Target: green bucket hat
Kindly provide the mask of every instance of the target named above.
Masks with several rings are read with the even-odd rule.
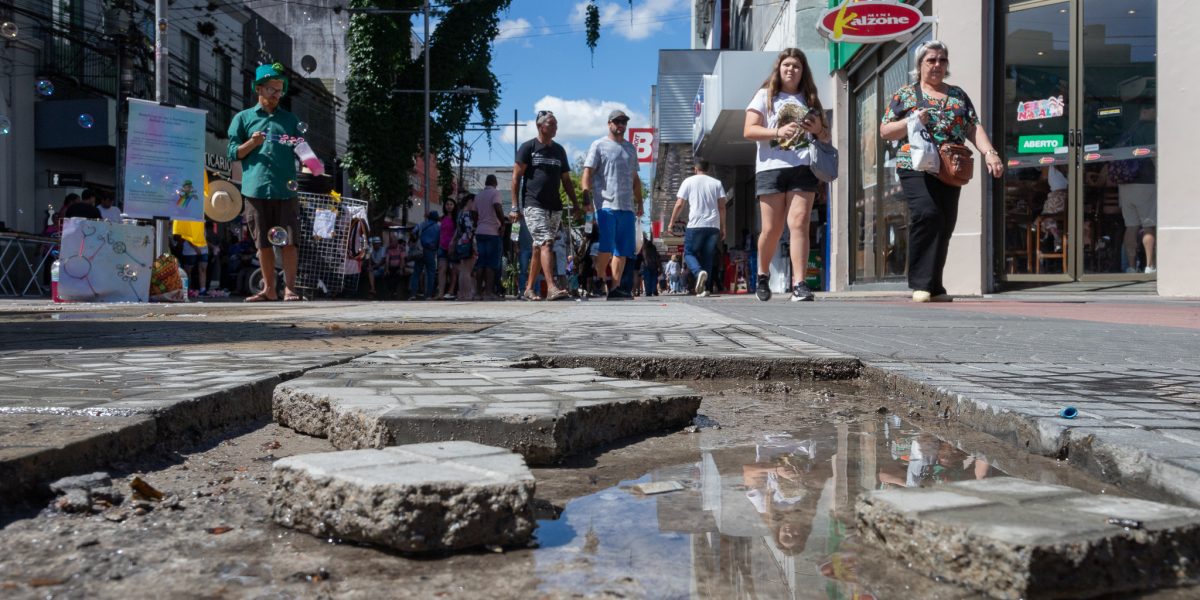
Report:
[[[266,81],[272,79],[277,79],[282,81],[284,85],[282,94],[286,95],[288,90],[288,80],[285,75],[284,66],[280,63],[274,63],[272,64],[266,64],[258,66],[256,70],[254,83],[255,87],[261,85]]]

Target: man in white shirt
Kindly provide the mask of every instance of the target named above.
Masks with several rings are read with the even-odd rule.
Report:
[[[114,223],[120,223],[122,219],[120,210],[114,206],[114,200],[109,194],[101,192],[98,196],[99,202],[98,208],[103,220]]]
[[[717,247],[725,235],[726,197],[721,181],[706,174],[709,167],[708,161],[698,160],[694,167],[695,174],[682,182],[677,194],[677,200],[669,221],[674,224],[685,204],[688,208],[688,219],[684,236],[685,261],[690,271],[696,275],[695,293],[702,297],[710,295],[711,283],[709,275],[713,270]]]

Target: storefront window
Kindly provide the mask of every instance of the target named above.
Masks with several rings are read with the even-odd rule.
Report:
[[[914,65],[910,50],[931,37],[927,31],[907,44],[903,50],[896,44],[883,45],[873,57],[864,57],[854,78],[858,85],[853,97],[855,109],[855,156],[859,158],[856,171],[857,183],[851,192],[854,245],[854,284],[903,282],[906,276],[908,229],[908,211],[896,173],[896,157],[902,142],[882,140],[879,136],[880,120],[893,94],[910,80],[909,73]],[[876,61],[879,55],[889,58],[881,68]]]

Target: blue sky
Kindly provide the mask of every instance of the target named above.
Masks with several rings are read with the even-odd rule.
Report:
[[[686,0],[634,0],[632,22],[627,0],[600,0],[599,4],[602,28],[594,59],[585,43],[584,10],[588,2],[577,0],[514,0],[509,10],[501,15],[501,31],[494,48],[493,69],[503,87],[497,122],[511,123],[514,109],[519,110],[520,121],[532,123],[536,110],[553,110],[559,122],[558,142],[565,146],[573,165],[594,139],[607,134],[606,115],[615,107],[626,111],[631,117],[630,127],[649,127],[651,86],[657,81],[658,49],[689,47],[690,3]],[[513,128],[494,134],[494,147],[490,151],[484,138],[477,139],[470,164],[478,166],[512,165]],[[518,133],[520,142],[535,136],[535,130],[529,126]],[[468,135],[468,142],[481,134]]]

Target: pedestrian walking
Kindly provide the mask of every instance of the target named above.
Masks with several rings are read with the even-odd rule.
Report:
[[[475,239],[477,258],[477,267],[481,275],[482,289],[481,298],[486,301],[499,299],[495,292],[496,281],[501,269],[502,243],[501,234],[502,224],[506,220],[501,203],[501,198],[497,189],[498,181],[495,175],[489,174],[485,179],[485,188],[475,197],[475,207],[478,214],[478,223]]]
[[[642,264],[642,280],[644,295],[648,297],[659,295],[658,291],[659,271],[661,264],[660,256],[657,249],[651,240],[647,239],[643,241],[641,254]]]
[[[426,219],[414,232],[416,238],[412,247],[419,248],[419,253],[413,251],[414,261],[414,266],[412,275],[410,279],[410,299],[421,300],[427,296],[432,299],[436,298],[438,277],[437,273],[440,236],[440,213],[436,210],[431,210],[426,214]]]
[[[458,214],[458,207],[456,201],[448,198],[442,203],[444,212],[439,225],[439,239],[437,253],[437,288],[435,293],[431,295],[431,299],[454,300],[455,296],[453,292],[457,286],[454,270],[457,260],[451,256],[451,243],[454,236]]]
[[[624,138],[629,118],[622,110],[613,110],[608,116],[609,135],[593,142],[585,158],[582,180],[585,195],[591,195],[600,234],[597,270],[602,277],[611,263],[612,278],[607,285],[607,298],[612,300],[632,299],[632,292],[619,288],[626,262],[636,254],[637,221],[642,217],[642,186],[638,173],[637,149]]]
[[[458,212],[455,237],[452,243],[453,254],[458,259],[458,291],[457,295],[459,299],[468,301],[477,299],[477,295],[474,280],[474,270],[476,259],[475,241],[478,218],[475,202],[475,194],[467,194],[463,199],[462,205]]]
[[[792,279],[792,301],[811,301],[815,297],[804,281],[812,206],[820,182],[810,168],[810,148],[813,138],[829,143],[831,136],[805,54],[797,48],[787,48],[778,55],[771,72],[747,107],[744,128],[744,139],[756,142],[756,190],[761,216],[762,230],[758,239],[758,254],[756,294],[760,301],[770,300],[769,266],[780,240],[785,223],[788,229]]]
[[[528,300],[541,300],[540,296],[533,287],[539,274],[545,273],[548,300],[560,300],[569,298],[569,293],[557,286],[554,280],[556,265],[553,248],[554,239],[561,224],[563,204],[559,193],[560,185],[564,187],[572,204],[579,207],[565,149],[552,139],[557,135],[557,120],[552,112],[544,110],[536,114],[537,137],[526,142],[519,148],[514,166],[512,186],[512,197],[520,200],[523,207],[524,229],[527,228],[532,239],[533,252],[525,289],[521,298]]]
[[[228,129],[228,159],[242,162],[242,194],[246,201],[244,219],[254,241],[263,274],[275,273],[275,252],[267,233],[274,227],[282,227],[287,233],[287,238],[281,249],[285,287],[283,301],[298,301],[302,298],[295,290],[299,254],[297,244],[300,231],[299,208],[295,190],[297,186],[296,157],[291,147],[278,142],[283,136],[300,137],[299,120],[295,115],[279,106],[280,100],[287,93],[288,83],[282,64],[261,65],[256,69],[254,84],[258,99],[257,104],[236,114]],[[275,277],[265,276],[263,291],[246,298],[246,303],[278,300]]]
[[[676,195],[677,200],[672,211],[670,222],[675,223],[684,207],[689,211],[684,236],[684,255],[689,267],[696,275],[695,293],[699,296],[708,296],[714,287],[710,277],[714,272],[716,252],[719,240],[723,240],[725,233],[726,195],[720,181],[708,175],[709,163],[699,159],[694,166],[694,174],[682,182]]]
[[[989,174],[996,178],[1003,176],[1004,162],[980,124],[981,120],[966,92],[944,81],[950,75],[947,45],[931,39],[916,49],[917,69],[911,73],[915,82],[904,85],[894,93],[882,119],[880,134],[884,140],[903,140],[896,159],[897,172],[909,211],[908,260],[908,284],[913,291],[912,300],[918,302],[942,302],[951,300],[943,283],[943,272],[947,257],[949,243],[956,224],[961,186],[941,181],[937,173],[914,170],[908,138],[908,120],[918,119],[939,149],[946,144],[962,145],[967,139],[984,154]]]

